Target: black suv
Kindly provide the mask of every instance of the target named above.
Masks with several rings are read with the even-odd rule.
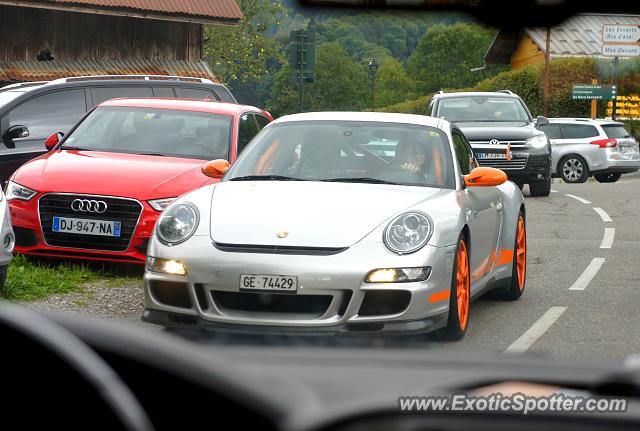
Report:
[[[531,196],[548,196],[551,188],[551,145],[545,134],[535,127],[547,125],[549,121],[541,115],[534,120],[530,112],[520,97],[507,90],[495,92],[475,92],[441,93],[434,95],[429,104],[429,111],[431,116],[443,118],[456,124],[466,136],[481,166],[488,166],[504,170],[508,177],[521,188],[528,182]]]
[[[6,181],[15,170],[25,162],[46,152],[44,141],[52,134],[59,131],[66,132],[84,115],[96,105],[108,99],[123,97],[157,97],[207,99],[233,103],[237,103],[235,98],[225,86],[206,79],[168,76],[110,75],[101,76],[65,78],[47,82],[36,82],[13,84],[0,88],[0,185]]]

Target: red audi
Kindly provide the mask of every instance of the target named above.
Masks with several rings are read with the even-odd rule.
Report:
[[[249,106],[207,101],[164,99],[114,99],[103,103],[90,112],[65,136],[54,134],[45,142],[49,152],[25,164],[14,173],[5,187],[16,238],[15,251],[31,255],[137,263],[144,264],[147,244],[159,214],[174,199],[182,194],[217,180],[204,175],[201,168],[205,160],[224,159],[232,162],[258,131],[272,120],[268,112]]]

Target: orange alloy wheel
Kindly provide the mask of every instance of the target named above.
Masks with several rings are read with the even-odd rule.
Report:
[[[461,240],[459,244],[457,258],[457,285],[456,289],[457,293],[457,300],[458,318],[461,331],[465,330],[468,322],[470,295],[470,281],[467,249],[465,241]]]
[[[517,253],[516,257],[517,267],[517,274],[518,286],[521,290],[524,288],[526,275],[526,236],[524,219],[521,214],[518,221],[517,238]]]

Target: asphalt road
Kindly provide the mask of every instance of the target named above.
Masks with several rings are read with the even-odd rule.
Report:
[[[541,353],[555,356],[621,359],[635,353],[640,354],[640,218],[640,175],[623,176],[619,183],[601,184],[591,180],[586,183],[574,185],[555,182],[548,198],[531,198],[525,187],[528,240],[528,269],[526,291],[519,301],[505,302],[480,299],[472,303],[469,329],[463,341],[446,342],[433,335],[420,338],[376,338],[363,334],[341,337],[278,337],[188,334],[199,341],[219,345],[235,344],[290,345],[382,346],[387,345],[449,350],[496,353],[504,351]]]

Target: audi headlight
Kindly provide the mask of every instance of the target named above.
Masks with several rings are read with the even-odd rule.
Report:
[[[167,208],[167,207],[177,198],[173,197],[172,198],[168,198],[158,199],[148,201],[149,205],[155,210],[160,212]]]
[[[27,201],[31,200],[38,192],[29,188],[16,183],[12,181],[8,181],[6,188],[6,194],[7,200],[14,200],[12,199]]]
[[[527,139],[527,145],[529,145],[535,148],[542,148],[547,145],[547,140],[546,135],[542,134],[543,135],[538,135],[531,137]]]
[[[173,245],[181,243],[187,240],[195,231],[199,222],[199,213],[196,207],[189,204],[178,204],[168,208],[161,216],[157,224],[157,233],[160,239],[165,243],[169,245]]]
[[[397,254],[408,254],[416,251],[423,247],[429,239],[432,233],[432,224],[430,220],[426,215],[416,212],[408,212],[393,219],[386,228],[383,236],[384,242],[388,249]]]

